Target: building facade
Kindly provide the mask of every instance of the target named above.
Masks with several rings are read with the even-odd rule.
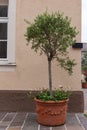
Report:
[[[74,1],[66,0],[0,0],[0,12],[1,10],[0,17],[0,90],[5,90],[20,91],[36,90],[39,88],[46,87],[47,89],[48,85],[48,71],[47,60],[45,56],[40,56],[34,52],[33,51],[29,46],[26,46],[26,40],[24,36],[24,35],[26,31],[27,24],[25,21],[25,19],[31,22],[33,22],[34,18],[39,14],[44,12],[44,11],[48,10],[48,12],[53,12],[57,11],[64,12],[64,15],[67,16],[71,17],[72,25],[77,27],[77,29],[79,33],[77,37],[77,42],[81,42],[81,1],[79,0],[72,0]],[[53,84],[54,88],[58,88],[59,85],[63,85],[65,89],[66,88],[70,88],[72,90],[76,91],[80,91],[81,89],[81,49],[75,49],[71,47],[70,49],[69,47],[69,53],[70,57],[75,59],[77,64],[74,68],[74,72],[72,76],[69,76],[66,71],[58,67],[56,62],[54,61],[52,65],[52,72]]]

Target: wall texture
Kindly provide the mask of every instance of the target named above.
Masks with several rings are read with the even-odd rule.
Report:
[[[33,21],[36,16],[40,13],[44,12],[46,9],[50,12],[60,11],[65,13],[64,14],[69,16],[72,20],[72,25],[76,26],[79,31],[79,33],[77,37],[77,42],[80,42],[81,34],[81,1],[79,0],[75,1],[77,0],[69,1],[71,0],[17,0],[16,13],[16,50],[15,55],[16,59],[16,66],[14,70],[15,71],[1,72],[0,73],[0,90],[36,90],[39,88],[44,87],[48,87],[48,71],[47,60],[45,56],[40,56],[31,50],[29,46],[26,46],[26,41],[24,35],[26,31],[27,23],[23,20],[26,19],[31,22]],[[72,89],[73,90],[80,90],[81,88],[81,50],[79,49],[74,49],[70,48],[69,50],[70,54],[71,57],[76,59],[77,65],[75,66],[73,75],[70,77],[63,69],[59,68],[58,67],[56,62],[54,60],[54,64],[52,66],[53,82],[53,86],[57,88],[60,84],[67,88],[67,87]]]
[[[0,111],[11,112],[17,111],[18,112],[35,112],[35,105],[34,101],[30,96],[30,99],[27,95],[29,91],[21,91],[17,90],[17,91],[12,90],[8,91],[10,90],[6,91],[8,90],[5,91],[1,90],[0,93]],[[68,110],[69,114],[71,112],[76,113],[80,112],[84,112],[84,105],[83,96],[83,92],[81,91],[73,91],[71,96],[70,97],[68,104]],[[32,96],[35,96],[37,92],[36,91],[32,91]]]
[[[8,0],[0,0],[0,4],[8,4]]]

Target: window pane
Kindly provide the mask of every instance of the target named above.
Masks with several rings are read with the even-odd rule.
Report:
[[[5,41],[0,41],[0,58],[7,58],[7,42]]]
[[[0,23],[0,40],[7,40],[7,23]]]
[[[8,6],[6,5],[0,5],[0,17],[8,17]]]

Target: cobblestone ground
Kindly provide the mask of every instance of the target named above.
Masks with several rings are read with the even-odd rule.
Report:
[[[66,124],[61,126],[53,127],[49,127],[43,126],[37,123],[36,118],[36,114],[34,113],[22,113],[24,112],[20,113],[8,113],[2,112],[4,113],[0,113],[0,130],[87,130],[87,119],[84,115],[80,113],[81,114],[74,114],[68,113],[67,118]],[[85,124],[84,122],[85,120]]]

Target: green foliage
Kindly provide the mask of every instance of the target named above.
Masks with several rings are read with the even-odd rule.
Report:
[[[82,81],[81,79],[82,83],[87,83],[87,76],[84,74],[82,74]]]
[[[84,113],[84,116],[87,117],[87,113]]]
[[[71,91],[58,90],[57,89],[54,93],[54,96],[56,100],[64,100],[68,99],[71,95]]]
[[[38,94],[36,97],[36,98],[41,100],[44,101],[49,101],[50,100],[55,101],[64,100],[68,99],[71,95],[72,94],[71,91],[65,91],[62,89],[56,90],[54,91],[52,96],[50,96],[50,92],[49,91],[44,89],[44,90],[39,93]]]
[[[32,24],[31,24],[27,22],[29,25],[27,28],[25,36],[27,41],[28,41],[28,44],[32,43],[32,44],[31,48],[35,50],[33,51],[39,51],[41,55],[44,53],[50,61],[54,59],[57,59],[58,63],[71,74],[72,73],[72,69],[75,64],[75,60],[70,60],[69,56],[67,59],[67,51],[68,47],[75,43],[75,38],[78,33],[76,30],[76,27],[72,27],[71,24],[71,20],[68,16],[64,17],[64,14],[58,12],[50,14],[47,11],[37,16]]]
[[[85,52],[84,54],[83,52],[82,59],[82,72],[85,72],[87,69],[87,52]]]
[[[56,59],[58,60],[61,67],[62,67],[69,72],[70,76],[73,72],[72,69],[74,65],[76,65],[74,58],[73,60],[68,59],[70,58],[69,57],[65,58],[60,58],[62,59],[58,58]]]
[[[41,100],[46,101],[53,100],[53,98],[50,94],[49,91],[48,91],[44,89],[44,90],[37,94],[36,98]]]
[[[47,56],[48,61],[48,65],[49,83],[49,88],[50,92],[40,94],[38,97],[43,98],[43,96],[45,101],[45,99],[48,100],[52,99],[56,100],[55,96],[53,96],[52,89],[52,80],[51,65],[51,61],[53,61],[53,59],[56,59],[61,67],[62,67],[66,70],[67,70],[69,74],[72,74],[73,70],[73,66],[76,64],[74,59],[70,59],[68,55],[68,49],[72,44],[76,42],[76,40],[75,38],[78,33],[76,30],[76,27],[73,27],[71,24],[71,19],[67,16],[64,17],[64,14],[62,13],[57,12],[50,14],[46,11],[44,13],[39,15],[35,18],[33,23],[31,23],[27,21],[28,25],[25,36],[28,43],[28,44],[26,45],[31,44],[31,48],[36,52],[40,51],[40,55],[44,54],[43,53]],[[62,97],[64,98],[68,97],[62,92],[65,95],[61,95],[60,93],[60,100]]]

